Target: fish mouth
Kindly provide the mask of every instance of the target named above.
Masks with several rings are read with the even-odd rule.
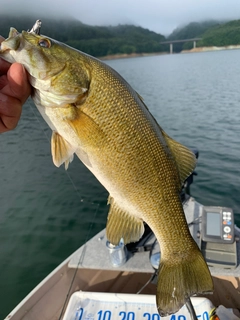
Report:
[[[19,35],[20,34],[15,28],[11,27],[9,33],[8,38],[13,38]]]
[[[17,50],[20,44],[20,34],[15,28],[11,27],[9,33],[8,38],[1,43],[0,44],[0,53],[2,53],[8,50]],[[41,21],[42,20],[37,20],[31,30],[27,32],[37,35],[40,35]]]
[[[15,50],[15,51],[19,48],[20,42],[20,33],[14,28],[10,28],[10,30],[8,38],[1,43],[0,46],[0,53],[3,53],[10,50]]]

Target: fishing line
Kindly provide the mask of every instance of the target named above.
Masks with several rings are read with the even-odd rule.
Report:
[[[190,297],[188,297],[186,301],[186,306],[191,316],[191,319],[194,320],[198,320],[197,316],[193,307]]]
[[[140,289],[136,294],[140,294],[146,286],[154,280],[158,273],[158,269],[156,269],[149,279]],[[155,239],[151,246],[151,248],[149,254],[149,260],[152,254],[152,252],[157,241],[157,239]],[[148,238],[147,240],[144,242],[147,242]]]
[[[202,216],[200,216],[194,219],[194,220],[189,223],[188,222],[188,226],[195,225],[196,224],[200,224],[202,221]]]
[[[59,320],[63,317],[64,311],[66,305],[75,279],[77,274],[79,265],[81,264],[84,258],[85,253],[86,249],[86,243],[89,238],[93,225],[92,221],[89,227],[87,235],[85,239],[85,243],[81,254],[78,261],[77,267],[74,272],[72,280],[63,305],[59,318]],[[67,175],[75,191],[78,195],[80,195],[81,202],[85,202],[96,205],[97,207],[94,214],[93,221],[95,221],[97,213],[98,213],[99,209],[99,203],[97,204],[90,202],[84,201],[77,187],[74,182],[69,173],[65,170],[65,172]],[[40,125],[49,143],[51,141],[42,127],[42,124],[36,114],[31,104],[30,104],[32,112]],[[38,19],[30,32],[36,32],[34,28],[35,27],[36,27],[39,34],[40,34],[40,32],[41,22],[39,26],[37,23],[38,21],[42,22]]]
[[[75,279],[78,271],[78,268],[82,262],[84,258],[86,250],[86,243],[89,238],[91,230],[92,230],[93,222],[92,222],[89,227],[87,235],[85,239],[85,244],[84,244],[82,252],[79,258],[77,266],[75,269],[73,277],[71,282],[70,285],[68,292],[67,292],[65,300],[59,317],[58,320],[59,320],[63,317],[66,304],[67,304],[70,293]],[[98,212],[99,208],[99,204],[98,204],[94,214],[94,218],[93,221],[94,221]]]
[[[50,140],[51,141],[49,136],[47,135],[45,130],[43,128],[43,122],[40,121],[39,118],[34,110],[35,110],[33,107],[31,102],[29,98],[28,101],[27,101],[30,106],[30,108],[35,118],[38,122],[40,126],[40,128],[43,132],[46,137],[47,140],[50,144]]]
[[[80,192],[69,173],[67,170],[64,170],[66,175],[68,176],[68,178],[72,185],[75,191],[78,195],[80,199],[80,202],[89,203],[87,204],[95,205],[99,205],[99,203],[98,203],[84,199],[85,197],[86,196],[82,196]],[[31,105],[33,104],[29,103],[31,110],[34,116],[38,122],[39,124],[40,130],[43,131],[44,134],[48,142],[51,144],[51,139],[47,133],[50,130],[44,130],[43,122],[39,120],[39,118],[35,111],[35,108]],[[96,197],[97,197],[105,192],[103,191],[96,195]],[[30,103],[30,100],[29,101]]]
[[[151,276],[149,279],[141,288],[136,294],[140,294],[147,286],[147,285],[153,281],[157,275],[158,274],[158,270],[155,270],[155,271]]]
[[[96,209],[91,223],[90,224],[84,243],[82,252],[80,256],[71,281],[62,309],[58,319],[60,320],[63,317],[66,305],[68,301],[70,294],[72,288],[78,271],[79,266],[81,265],[84,259],[85,254],[86,250],[86,243],[88,240],[90,236],[90,232],[92,231],[93,224],[96,219],[96,217],[100,207],[100,203],[96,203],[92,201],[88,201],[84,199],[69,173],[66,169],[65,172],[73,187],[75,191],[78,195],[80,199],[80,202],[89,203],[87,204],[95,205]],[[43,125],[39,118],[36,114],[34,109],[30,102],[29,103],[33,114],[37,120],[39,124],[40,129],[43,131],[46,138],[49,143],[51,142],[49,137],[46,132],[43,128]],[[105,191],[101,192],[102,193]]]

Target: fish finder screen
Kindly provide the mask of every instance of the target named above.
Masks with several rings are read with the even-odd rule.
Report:
[[[207,212],[207,217],[206,232],[208,235],[217,236],[221,236],[221,232],[220,225],[221,227],[220,219],[220,215],[219,213]]]

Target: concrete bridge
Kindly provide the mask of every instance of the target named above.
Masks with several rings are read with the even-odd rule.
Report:
[[[174,53],[173,52],[173,44],[176,43],[191,42],[193,42],[193,48],[196,48],[196,42],[202,39],[203,38],[191,38],[193,39],[188,39],[176,40],[172,40],[168,41],[160,42],[160,44],[170,44],[170,54]]]

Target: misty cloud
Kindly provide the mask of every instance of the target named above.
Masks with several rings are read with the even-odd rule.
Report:
[[[48,16],[61,17],[73,17],[84,23],[92,25],[105,25],[132,24],[141,26],[162,34],[166,35],[170,33],[177,27],[184,24],[195,21],[201,21],[210,19],[219,20],[227,20],[240,18],[238,14],[240,11],[240,0],[203,0],[199,1],[195,0],[125,0],[72,0],[56,1],[42,0],[38,1],[26,0],[1,0],[1,14],[13,14],[17,16],[24,15],[30,15],[37,16],[44,21],[44,17]]]

